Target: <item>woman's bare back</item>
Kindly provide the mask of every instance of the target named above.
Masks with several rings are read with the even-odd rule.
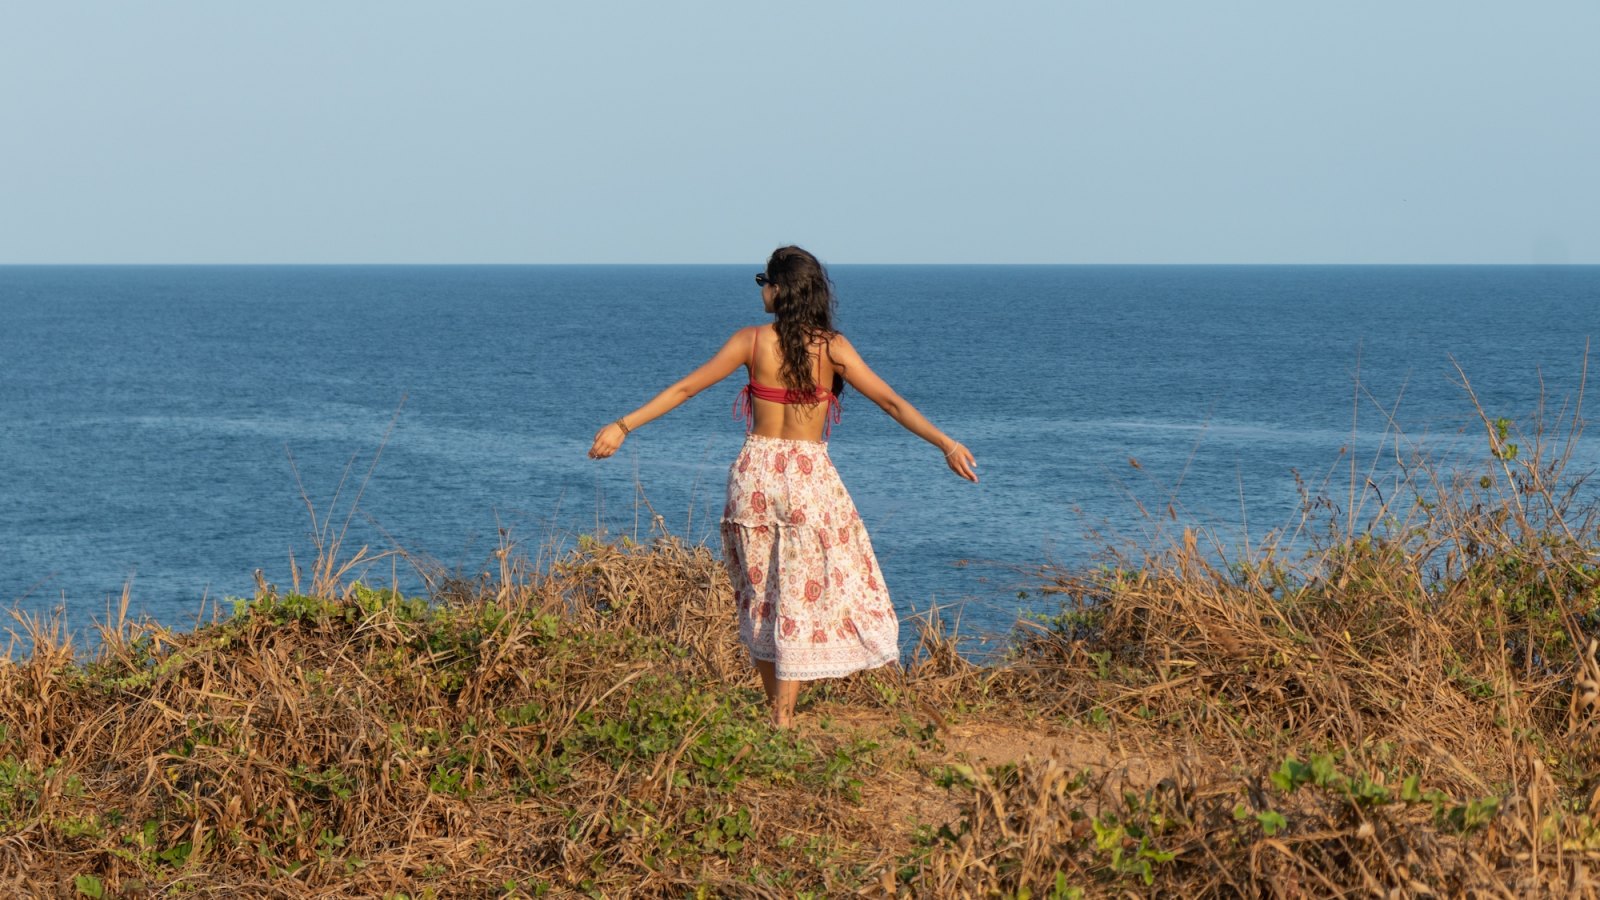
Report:
[[[823,440],[830,405],[825,398],[813,403],[779,403],[752,396],[753,423],[750,432],[761,436],[795,440]],[[747,367],[753,384],[776,388],[793,388],[783,379],[780,340],[773,325],[752,326],[752,350]],[[829,340],[817,337],[808,348],[814,382],[820,389],[833,387],[835,366],[829,352]]]

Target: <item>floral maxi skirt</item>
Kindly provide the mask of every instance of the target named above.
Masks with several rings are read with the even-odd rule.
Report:
[[[755,660],[774,662],[779,680],[805,680],[838,677],[898,660],[898,622],[864,526],[827,453],[826,443],[749,436],[729,472],[728,498],[721,522],[724,560],[734,587],[741,639]]]

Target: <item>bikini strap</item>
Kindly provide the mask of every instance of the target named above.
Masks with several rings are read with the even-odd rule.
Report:
[[[838,394],[833,389],[838,376],[831,371],[831,338],[824,338],[818,349],[818,366],[816,384],[820,390],[824,383],[822,379],[828,377],[828,387],[831,394]]]
[[[748,381],[735,398],[733,409],[734,418],[741,418],[745,420],[747,432],[753,428],[754,422],[753,390],[754,386],[754,356],[760,326],[750,326],[751,339],[747,355]]]

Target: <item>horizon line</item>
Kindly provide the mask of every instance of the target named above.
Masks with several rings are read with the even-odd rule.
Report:
[[[875,262],[823,260],[826,266],[985,267],[1485,267],[1574,268],[1600,266],[1600,259],[1593,262],[1203,262]],[[760,261],[706,262],[375,262],[350,261],[328,262],[0,262],[0,268],[105,267],[141,268],[182,267],[352,267],[427,267],[436,268],[459,267],[675,267],[760,265]]]

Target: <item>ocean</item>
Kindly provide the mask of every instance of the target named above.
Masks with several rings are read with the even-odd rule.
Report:
[[[470,576],[484,569],[504,530],[533,557],[594,533],[648,537],[654,527],[715,546],[726,469],[743,436],[730,411],[742,378],[737,374],[635,434],[612,460],[585,458],[593,433],[707,359],[736,328],[765,320],[753,278],[760,260],[741,266],[490,266],[0,267],[0,600],[31,614],[60,607],[80,632],[129,586],[132,612],[184,627],[254,590],[253,571],[287,586],[290,555],[304,563],[315,552],[309,507],[350,527],[344,546],[405,550],[366,571],[366,581],[417,589],[409,558]],[[1186,526],[1209,529],[1226,555],[1300,519],[1303,486],[1346,506],[1354,463],[1360,483],[1420,448],[1468,468],[1487,459],[1487,443],[1461,372],[1487,414],[1530,427],[1542,408],[1548,425],[1578,400],[1590,337],[1600,332],[1600,267],[835,266],[840,326],[879,375],[979,458],[979,485],[950,475],[938,453],[849,390],[830,451],[865,520],[902,616],[945,605],[971,635],[1004,635],[1021,614],[1052,611],[1035,572],[1046,562],[1074,569],[1104,563],[1108,548],[1158,545]],[[1590,436],[1579,440],[1574,469],[1592,471],[1600,454]]]

